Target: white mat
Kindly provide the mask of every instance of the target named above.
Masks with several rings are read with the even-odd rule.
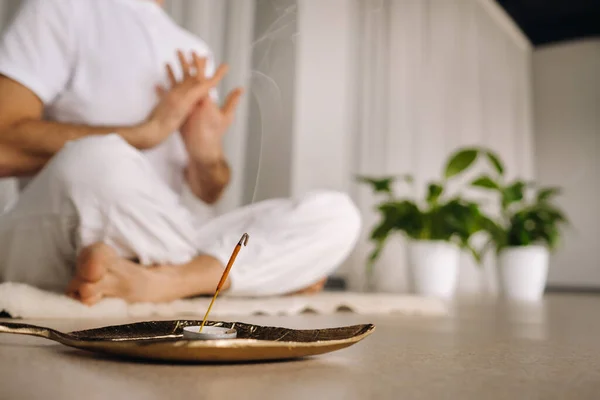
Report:
[[[403,295],[351,293],[347,292],[325,292],[317,295],[264,298],[235,298],[223,296],[218,298],[211,313],[220,316],[245,316],[257,314],[276,315],[293,315],[305,312],[315,312],[321,314],[332,314],[342,310],[371,315],[397,313],[408,315],[442,316],[448,314],[447,304],[437,299]],[[137,318],[153,317],[203,316],[210,302],[209,298],[201,298],[157,304],[142,303],[128,304],[121,300],[113,299],[106,299],[91,307],[86,306],[63,295],[43,291],[27,285],[3,282],[0,286],[0,311],[5,311],[14,318]]]

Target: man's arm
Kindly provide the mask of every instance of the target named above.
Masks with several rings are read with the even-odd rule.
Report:
[[[191,78],[182,81],[165,93],[162,99],[144,123],[134,126],[112,127],[99,127],[52,122],[42,120],[44,106],[41,100],[28,88],[4,76],[0,76],[0,177],[31,175],[40,170],[50,158],[60,150],[67,141],[78,139],[90,135],[119,134],[134,147],[144,149],[156,146],[178,129],[197,102],[206,96],[211,89],[221,80],[225,73],[225,68],[220,68],[212,79],[202,82]]]
[[[144,125],[129,127],[97,127],[59,123],[41,120],[43,113],[43,105],[40,99],[30,90],[24,86],[4,76],[0,76],[0,176],[19,176],[33,174],[43,167],[50,157],[59,151],[67,141],[90,135],[98,135],[116,133],[121,135],[132,144],[140,146],[139,140],[142,136],[140,131],[148,127]]]
[[[47,157],[38,157],[29,155],[21,152],[11,147],[0,144],[0,178],[11,177],[31,176],[31,171],[38,171],[47,161]]]

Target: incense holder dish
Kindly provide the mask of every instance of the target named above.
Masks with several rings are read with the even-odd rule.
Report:
[[[231,339],[235,339],[237,336],[237,331],[231,328],[211,326],[204,326],[200,332],[200,326],[187,326],[183,328],[183,338],[193,340],[212,340]]]
[[[0,333],[32,335],[55,341],[67,346],[124,360],[149,360],[172,363],[210,363],[249,362],[296,359],[325,354],[352,346],[373,333],[375,326],[371,324],[356,325],[322,329],[299,330],[280,327],[264,326],[235,322],[207,321],[202,333],[210,333],[205,329],[214,327],[224,329],[226,333],[234,329],[237,335],[235,339],[195,340],[188,339],[185,335],[186,327],[190,327],[197,332],[203,321],[193,320],[172,320],[170,321],[151,321],[109,326],[94,329],[64,333],[50,328],[26,324],[0,321]]]

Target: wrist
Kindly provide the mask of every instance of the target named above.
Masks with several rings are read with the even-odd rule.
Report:
[[[134,147],[140,150],[150,149],[158,143],[156,138],[159,137],[160,127],[156,121],[150,119],[123,131],[121,135],[126,141]]]
[[[224,152],[221,146],[218,146],[213,148],[208,149],[204,149],[200,151],[190,152],[190,161],[193,165],[198,166],[208,166],[213,165],[220,164],[226,161],[225,157]]]
[[[224,157],[219,160],[208,163],[204,161],[199,162],[190,160],[185,172],[186,178],[190,191],[198,198],[208,204],[213,204],[219,199],[224,189],[229,182],[231,173],[228,164]]]

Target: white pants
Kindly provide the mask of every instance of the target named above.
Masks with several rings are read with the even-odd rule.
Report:
[[[313,192],[298,200],[276,199],[250,205],[198,225],[188,209],[181,202],[181,198],[160,179],[144,156],[115,134],[88,138],[68,143],[28,185],[15,205],[0,217],[0,280],[25,283],[50,290],[64,290],[74,273],[76,254],[85,246],[102,241],[116,249],[121,256],[137,260],[144,265],[185,263],[199,254],[209,254],[226,263],[243,232],[250,234],[249,245],[242,249],[230,274],[231,287],[227,294],[250,296],[273,295],[288,293],[311,285],[334,271],[351,252],[358,237],[361,223],[357,209],[345,194],[334,192]]]

